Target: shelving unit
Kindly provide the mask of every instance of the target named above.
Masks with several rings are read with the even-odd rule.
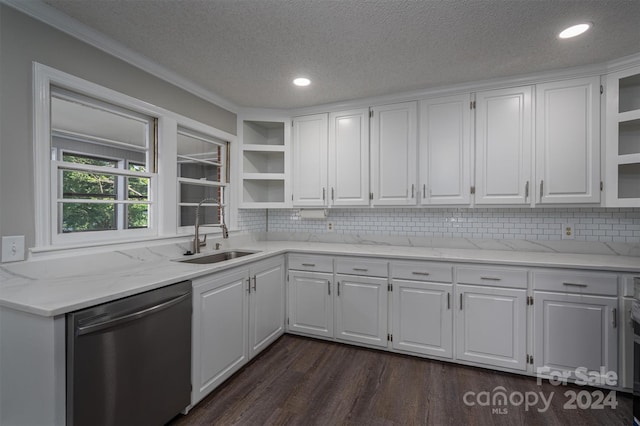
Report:
[[[240,124],[241,132],[241,143],[242,190],[240,195],[242,208],[281,208],[287,205],[288,182],[285,177],[288,172],[289,133],[286,126],[286,120],[254,120],[242,119]]]
[[[607,98],[607,206],[616,207],[640,207],[640,67],[636,67],[608,75],[607,80],[608,93]]]

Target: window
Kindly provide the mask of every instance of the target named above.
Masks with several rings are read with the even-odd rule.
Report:
[[[34,119],[35,243],[34,252],[54,250],[59,247],[100,245],[121,242],[131,242],[157,238],[169,238],[192,232],[196,207],[205,198],[213,200],[204,203],[201,209],[201,223],[216,225],[224,221],[234,226],[235,214],[232,190],[228,188],[231,148],[235,148],[236,136],[159,107],[46,66],[34,62]]]
[[[229,143],[214,137],[183,128],[178,128],[177,143],[178,202],[179,208],[178,227],[192,226],[195,222],[195,215],[198,204],[202,202],[200,209],[200,223],[214,225],[222,223],[226,205],[225,190],[228,183],[228,165]]]
[[[150,230],[154,204],[151,195],[151,187],[155,177],[155,145],[156,123],[153,117],[54,86],[50,91],[51,119],[51,166],[54,191],[52,227],[55,241],[68,234],[94,232],[109,232],[117,234],[129,230]]]

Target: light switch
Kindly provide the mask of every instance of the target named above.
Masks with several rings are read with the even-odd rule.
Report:
[[[24,260],[25,254],[25,241],[24,236],[2,236],[2,263],[9,262],[20,261]]]

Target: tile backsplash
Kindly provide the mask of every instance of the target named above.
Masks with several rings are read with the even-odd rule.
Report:
[[[452,208],[432,209],[410,208],[359,208],[355,209],[328,209],[328,218],[320,220],[302,219],[297,209],[239,210],[239,226],[245,232],[288,232],[321,234],[325,233],[394,236],[453,238],[537,240],[562,240],[563,225],[572,225],[575,241],[615,242],[633,244],[640,244],[640,208],[473,208]],[[327,230],[330,222],[334,231]]]

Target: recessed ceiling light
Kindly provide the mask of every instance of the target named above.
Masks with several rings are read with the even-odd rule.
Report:
[[[582,34],[591,28],[592,24],[590,23],[581,23],[567,28],[558,34],[558,38],[565,39],[575,37]]]
[[[307,86],[312,82],[307,78],[305,78],[301,77],[293,80],[293,83],[298,86]]]

